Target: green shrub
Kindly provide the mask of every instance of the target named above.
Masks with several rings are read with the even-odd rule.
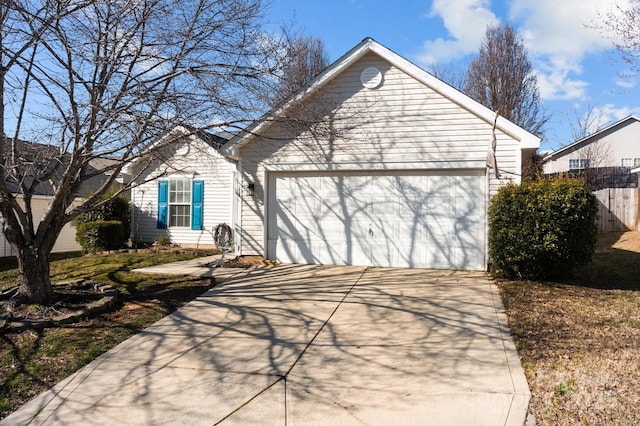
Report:
[[[584,182],[574,179],[528,181],[519,186],[511,184],[501,188],[491,201],[489,207],[489,251],[494,275],[505,278],[538,279],[563,277],[571,274],[577,265],[590,261],[595,248],[597,229],[597,201]]]
[[[165,246],[169,244],[170,244],[170,240],[168,236],[161,236],[163,235],[156,237],[154,240],[155,245],[161,246]]]
[[[82,245],[81,239],[85,238],[80,235],[80,225],[84,223],[103,221],[117,221],[121,222],[123,229],[121,236],[121,240],[116,248],[122,248],[128,239],[130,232],[130,226],[131,210],[129,200],[123,196],[119,196],[112,198],[113,193],[108,193],[103,196],[103,200],[107,200],[104,204],[88,212],[80,214],[75,220],[77,226],[76,231],[76,240]]]
[[[95,221],[91,222],[85,222],[78,225],[76,238],[86,253],[95,253],[99,251],[116,249],[121,248],[125,233],[123,224],[119,221]]]

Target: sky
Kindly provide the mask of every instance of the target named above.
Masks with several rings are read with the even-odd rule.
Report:
[[[267,20],[274,25],[292,22],[302,32],[322,39],[333,62],[365,38],[370,37],[424,69],[431,70],[435,64],[439,69],[449,69],[456,73],[464,72],[469,62],[478,52],[488,25],[509,24],[517,29],[522,38],[536,73],[542,106],[551,117],[541,147],[543,151],[554,150],[573,142],[571,129],[591,110],[593,115],[597,116],[601,127],[633,114],[640,114],[640,88],[636,87],[638,80],[627,64],[621,61],[612,47],[611,37],[606,34],[599,23],[604,15],[615,10],[615,0],[517,0],[501,1],[479,0],[327,0],[319,1],[297,0],[273,0],[267,12]],[[621,5],[628,0],[618,0]]]

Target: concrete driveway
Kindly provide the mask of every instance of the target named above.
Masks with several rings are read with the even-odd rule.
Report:
[[[1,424],[88,424],[289,425],[338,424],[342,425],[433,424],[523,425],[530,393],[512,341],[496,288],[483,273],[401,269],[302,265],[285,265],[240,272],[184,307],[113,349],[5,419]]]

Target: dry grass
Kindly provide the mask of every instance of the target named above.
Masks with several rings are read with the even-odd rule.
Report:
[[[532,393],[531,411],[540,425],[627,424],[640,424],[640,273],[640,232],[601,235],[594,261],[580,270],[572,280],[562,283],[544,283],[504,281],[499,283],[513,335],[521,357]]]

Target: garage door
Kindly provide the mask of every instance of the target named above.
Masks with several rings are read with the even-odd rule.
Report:
[[[268,257],[285,263],[361,265],[485,270],[485,175],[482,170],[444,172],[372,173],[271,173],[269,179]]]

